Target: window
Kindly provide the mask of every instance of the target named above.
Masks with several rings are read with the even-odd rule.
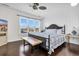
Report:
[[[20,17],[19,24],[20,22],[20,25],[21,33],[32,32],[39,32],[40,28],[40,20],[33,19],[24,17]]]

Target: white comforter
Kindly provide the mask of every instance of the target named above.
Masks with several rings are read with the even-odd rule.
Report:
[[[59,46],[65,42],[64,35],[55,35],[51,34],[50,37],[50,49],[48,53],[50,54],[55,51],[53,50],[55,49]],[[42,37],[48,38],[48,35],[50,35],[43,32],[42,33],[40,32],[31,32],[31,34]],[[46,39],[46,47],[48,50],[48,39]]]

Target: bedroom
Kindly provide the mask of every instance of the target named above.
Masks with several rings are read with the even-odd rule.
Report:
[[[72,31],[76,30],[75,31],[78,29],[79,31],[79,19],[78,15],[79,17],[79,11],[78,13],[79,8],[79,4],[76,5],[78,6],[71,6],[71,4],[69,3],[39,3],[39,7],[38,5],[36,10],[32,8],[33,3],[14,3],[16,4],[10,3],[1,3],[0,6],[0,19],[3,19],[8,21],[8,27],[7,36],[8,50],[9,48],[8,53],[7,53],[5,49],[2,49],[7,46],[2,47],[4,46],[1,46],[1,51],[4,50],[4,51],[0,53],[2,55],[20,55],[20,53],[24,55],[26,55],[30,54],[30,52],[29,52],[25,54],[22,52],[24,51],[21,51],[19,52],[20,49],[23,50],[23,42],[20,40],[22,40],[21,37],[22,37],[21,35],[19,22],[19,18],[22,17],[28,18],[31,19],[39,20],[41,24],[40,25],[40,31],[44,30],[52,24],[58,25],[56,26],[58,27],[54,29],[56,29],[60,27],[62,27],[66,30],[64,30],[65,32],[64,36],[66,36],[72,39],[72,40],[68,41],[68,39],[65,41],[67,41],[71,44],[70,46],[70,50],[67,51],[67,47],[63,48],[65,47],[61,47],[57,48],[57,50],[51,54],[54,55],[54,54],[59,56],[60,55],[64,56],[66,55],[68,56],[73,55],[71,56],[75,55],[79,55],[79,53],[77,53],[79,50],[77,50],[79,47],[79,41],[77,37],[75,38],[77,39],[73,39],[71,37]],[[33,52],[34,53],[30,55],[47,55],[47,51],[43,50],[38,50],[37,48],[37,51]],[[47,8],[44,10],[39,9],[40,5],[41,6],[45,6]],[[26,50],[28,49],[28,46],[25,46]],[[15,49],[11,50],[11,48],[14,48],[12,47],[16,47]],[[22,44],[21,48],[20,45],[20,44]],[[65,53],[66,51],[67,53],[67,54]],[[78,31],[77,34],[79,33]],[[64,26],[65,24],[65,28]],[[74,34],[73,36],[75,36]],[[41,53],[38,53],[39,52]]]

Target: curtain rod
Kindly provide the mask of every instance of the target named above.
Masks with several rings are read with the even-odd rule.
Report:
[[[20,16],[29,18],[38,20],[42,20],[41,19],[32,17],[22,15],[18,14],[16,15],[19,16]]]

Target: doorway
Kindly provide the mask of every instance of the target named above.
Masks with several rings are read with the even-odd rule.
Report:
[[[0,46],[4,45],[8,43],[7,38],[7,33],[8,25],[8,21],[3,19],[0,19]]]

